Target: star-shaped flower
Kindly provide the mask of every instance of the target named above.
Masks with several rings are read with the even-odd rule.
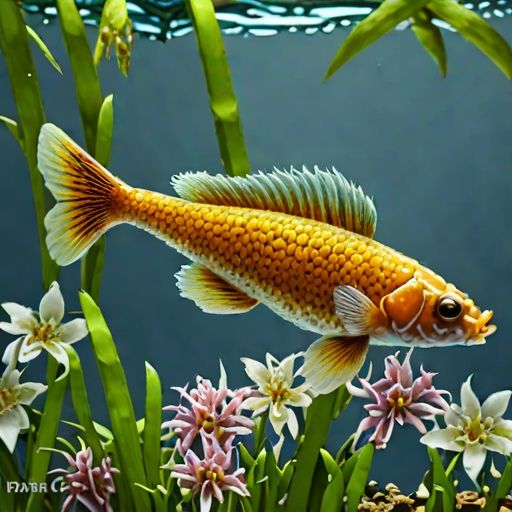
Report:
[[[463,465],[468,476],[475,482],[485,462],[487,451],[493,451],[508,456],[512,453],[512,421],[503,419],[511,397],[512,391],[508,390],[493,393],[481,404],[471,387],[471,376],[463,384],[461,388],[461,406],[452,403],[444,416],[446,428],[430,431],[421,438],[421,442],[429,446],[457,452],[463,452]]]
[[[347,382],[347,389],[352,395],[364,398],[368,398],[373,402],[364,406],[369,415],[360,424],[356,433],[355,443],[359,439],[360,435],[367,430],[375,429],[369,441],[374,442],[377,449],[385,449],[392,434],[395,423],[401,425],[408,423],[412,425],[423,434],[426,430],[423,420],[433,420],[436,415],[443,414],[448,407],[446,401],[442,398],[442,394],[449,394],[445,391],[436,389],[432,384],[432,380],[435,374],[426,372],[421,367],[421,375],[415,378],[410,363],[412,349],[407,353],[402,364],[398,359],[399,352],[385,359],[385,376],[373,384],[369,382],[370,375],[366,378],[358,378],[363,388],[358,388]]]
[[[10,322],[0,322],[0,329],[21,337],[9,344],[4,353],[3,362],[7,363],[12,359],[15,347],[20,339],[22,339],[18,357],[18,362],[25,363],[35,358],[44,350],[51,354],[55,359],[65,367],[66,374],[69,366],[68,356],[62,344],[72,344],[84,338],[88,333],[85,320],[78,318],[66,323],[61,323],[65,313],[63,297],[58,283],[54,282],[41,300],[38,314],[29,308],[13,302],[3,303],[2,307],[10,317]]]
[[[46,390],[48,386],[38,383],[31,382],[19,383],[21,372],[15,369],[7,373],[5,373],[0,380],[0,438],[4,443],[10,452],[14,451],[18,437],[20,432],[29,428],[30,422],[27,413],[22,405],[30,405],[35,398]]]
[[[269,419],[275,432],[280,436],[286,423],[291,434],[295,439],[298,433],[298,422],[295,413],[290,407],[308,407],[312,401],[310,394],[310,385],[303,383],[293,388],[294,380],[298,373],[294,371],[294,362],[302,354],[292,354],[280,362],[273,355],[266,353],[266,366],[259,362],[248,358],[240,359],[245,365],[245,370],[250,379],[257,384],[256,395],[246,399],[243,406],[254,411],[253,416],[257,416],[269,409]]]

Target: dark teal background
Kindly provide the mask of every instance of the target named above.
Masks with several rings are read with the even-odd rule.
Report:
[[[346,32],[337,31],[329,35],[284,34],[270,38],[225,37],[253,170],[305,165],[335,166],[375,197],[379,218],[376,239],[421,261],[470,294],[482,307],[495,309],[498,331],[485,346],[416,350],[412,364],[437,372],[436,386],[450,390],[458,402],[460,383],[474,372],[474,386],[481,398],[496,390],[511,388],[512,322],[512,181],[511,150],[512,89],[509,81],[472,46],[453,33],[445,32],[449,58],[449,77],[443,81],[410,32],[393,32],[354,60],[326,84],[320,79]],[[118,345],[139,417],[143,414],[144,360],[158,368],[164,387],[192,382],[196,374],[218,380],[218,359],[222,358],[232,386],[247,384],[239,358],[245,356],[263,360],[266,350],[280,358],[306,348],[316,337],[281,320],[263,306],[241,316],[209,316],[178,295],[173,275],[186,260],[150,235],[124,225],[108,234],[102,305]],[[187,170],[222,171],[202,73],[193,36],[162,44],[137,38],[129,80],[122,77],[113,62],[100,66],[105,93],[115,93],[115,132],[111,169],[132,185],[172,194],[168,181],[174,173]],[[1,231],[0,299],[36,306],[41,295],[39,256],[28,175],[22,153],[4,128],[0,129]],[[64,69],[63,78],[38,55],[37,63],[49,119],[79,141],[83,141],[71,78],[57,24],[45,26],[30,18]],[[393,481],[407,491],[414,490],[427,466],[426,452],[414,428],[397,428],[387,450],[376,455],[373,475],[382,482]],[[95,414],[99,421],[107,421],[100,381],[87,340],[76,345],[84,365]],[[363,401],[356,398],[331,435],[331,448],[338,446],[364,416]],[[79,264],[62,270],[63,289],[70,310],[78,308]],[[0,113],[15,117],[5,70],[0,61]],[[378,378],[384,357],[393,352],[392,348],[371,348],[369,355]],[[512,41],[512,20],[495,21],[496,27]],[[38,359],[26,375],[42,378],[44,358]],[[2,332],[0,348],[13,338]],[[169,391],[164,395],[167,403],[178,398]]]

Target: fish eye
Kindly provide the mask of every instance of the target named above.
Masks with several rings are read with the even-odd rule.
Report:
[[[462,312],[462,303],[461,299],[457,296],[452,294],[448,294],[441,297],[438,302],[437,307],[437,313],[439,317],[446,321],[452,321],[458,318]]]

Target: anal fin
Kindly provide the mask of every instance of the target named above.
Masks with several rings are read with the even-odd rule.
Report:
[[[315,394],[327,394],[353,379],[363,364],[369,347],[369,335],[361,336],[329,336],[323,337],[313,343],[306,351],[304,365],[301,370],[306,382],[311,385]]]
[[[214,314],[235,314],[247,312],[257,305],[258,301],[250,297],[243,292],[237,289],[202,265],[196,263],[192,263],[194,264],[182,266],[181,270],[176,274],[178,288],[182,297],[192,300],[203,312]]]

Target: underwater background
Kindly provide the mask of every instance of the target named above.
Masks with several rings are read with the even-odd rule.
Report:
[[[346,33],[339,29],[329,35],[281,34],[275,37],[224,37],[253,170],[305,165],[334,166],[375,198],[379,215],[376,239],[414,257],[466,291],[482,306],[494,310],[498,331],[484,346],[416,350],[412,363],[440,373],[435,386],[450,390],[457,399],[461,381],[474,372],[477,391],[484,397],[497,389],[512,388],[512,329],[512,240],[509,232],[512,216],[511,86],[488,60],[460,37],[445,33],[451,73],[442,81],[410,31],[394,31],[351,62],[328,83],[321,83],[322,73]],[[244,355],[261,361],[268,350],[278,358],[307,347],[318,336],[302,331],[260,306],[241,316],[204,315],[192,302],[179,297],[173,275],[187,260],[144,232],[125,226],[108,234],[101,307],[115,337],[138,415],[142,415],[144,396],[144,359],[158,370],[165,388],[193,381],[196,373],[217,381],[220,357],[227,369],[230,386],[249,384],[238,359]],[[104,92],[115,91],[115,130],[110,169],[132,185],[171,194],[170,176],[184,170],[222,172],[207,95],[194,37],[189,36],[162,43],[137,38],[129,80],[123,78],[114,65],[100,65]],[[2,177],[0,196],[4,214],[0,219],[2,297],[36,306],[41,295],[39,261],[29,179],[24,158],[12,137],[0,136]],[[29,19],[63,67],[64,76],[58,75],[39,54],[35,52],[48,118],[83,143],[72,80],[57,24],[44,25],[36,15]],[[427,464],[427,455],[412,426],[393,437],[387,450],[376,453],[371,476],[383,482],[392,481],[408,492],[416,487]],[[93,354],[85,346],[77,345],[86,376],[90,399],[98,422],[108,419]],[[364,414],[362,407],[350,407],[332,427],[333,447],[354,430]],[[61,283],[71,309],[79,309],[75,296],[79,265],[62,269]],[[0,65],[0,112],[11,117],[14,111],[3,61]],[[379,375],[384,356],[396,351],[392,348],[371,347],[365,368],[372,360]],[[491,21],[508,41],[512,40],[512,18]],[[44,374],[44,361],[40,357],[28,369],[33,380]],[[176,402],[176,394],[167,390],[163,403]],[[0,342],[3,347],[12,339],[2,332]]]

